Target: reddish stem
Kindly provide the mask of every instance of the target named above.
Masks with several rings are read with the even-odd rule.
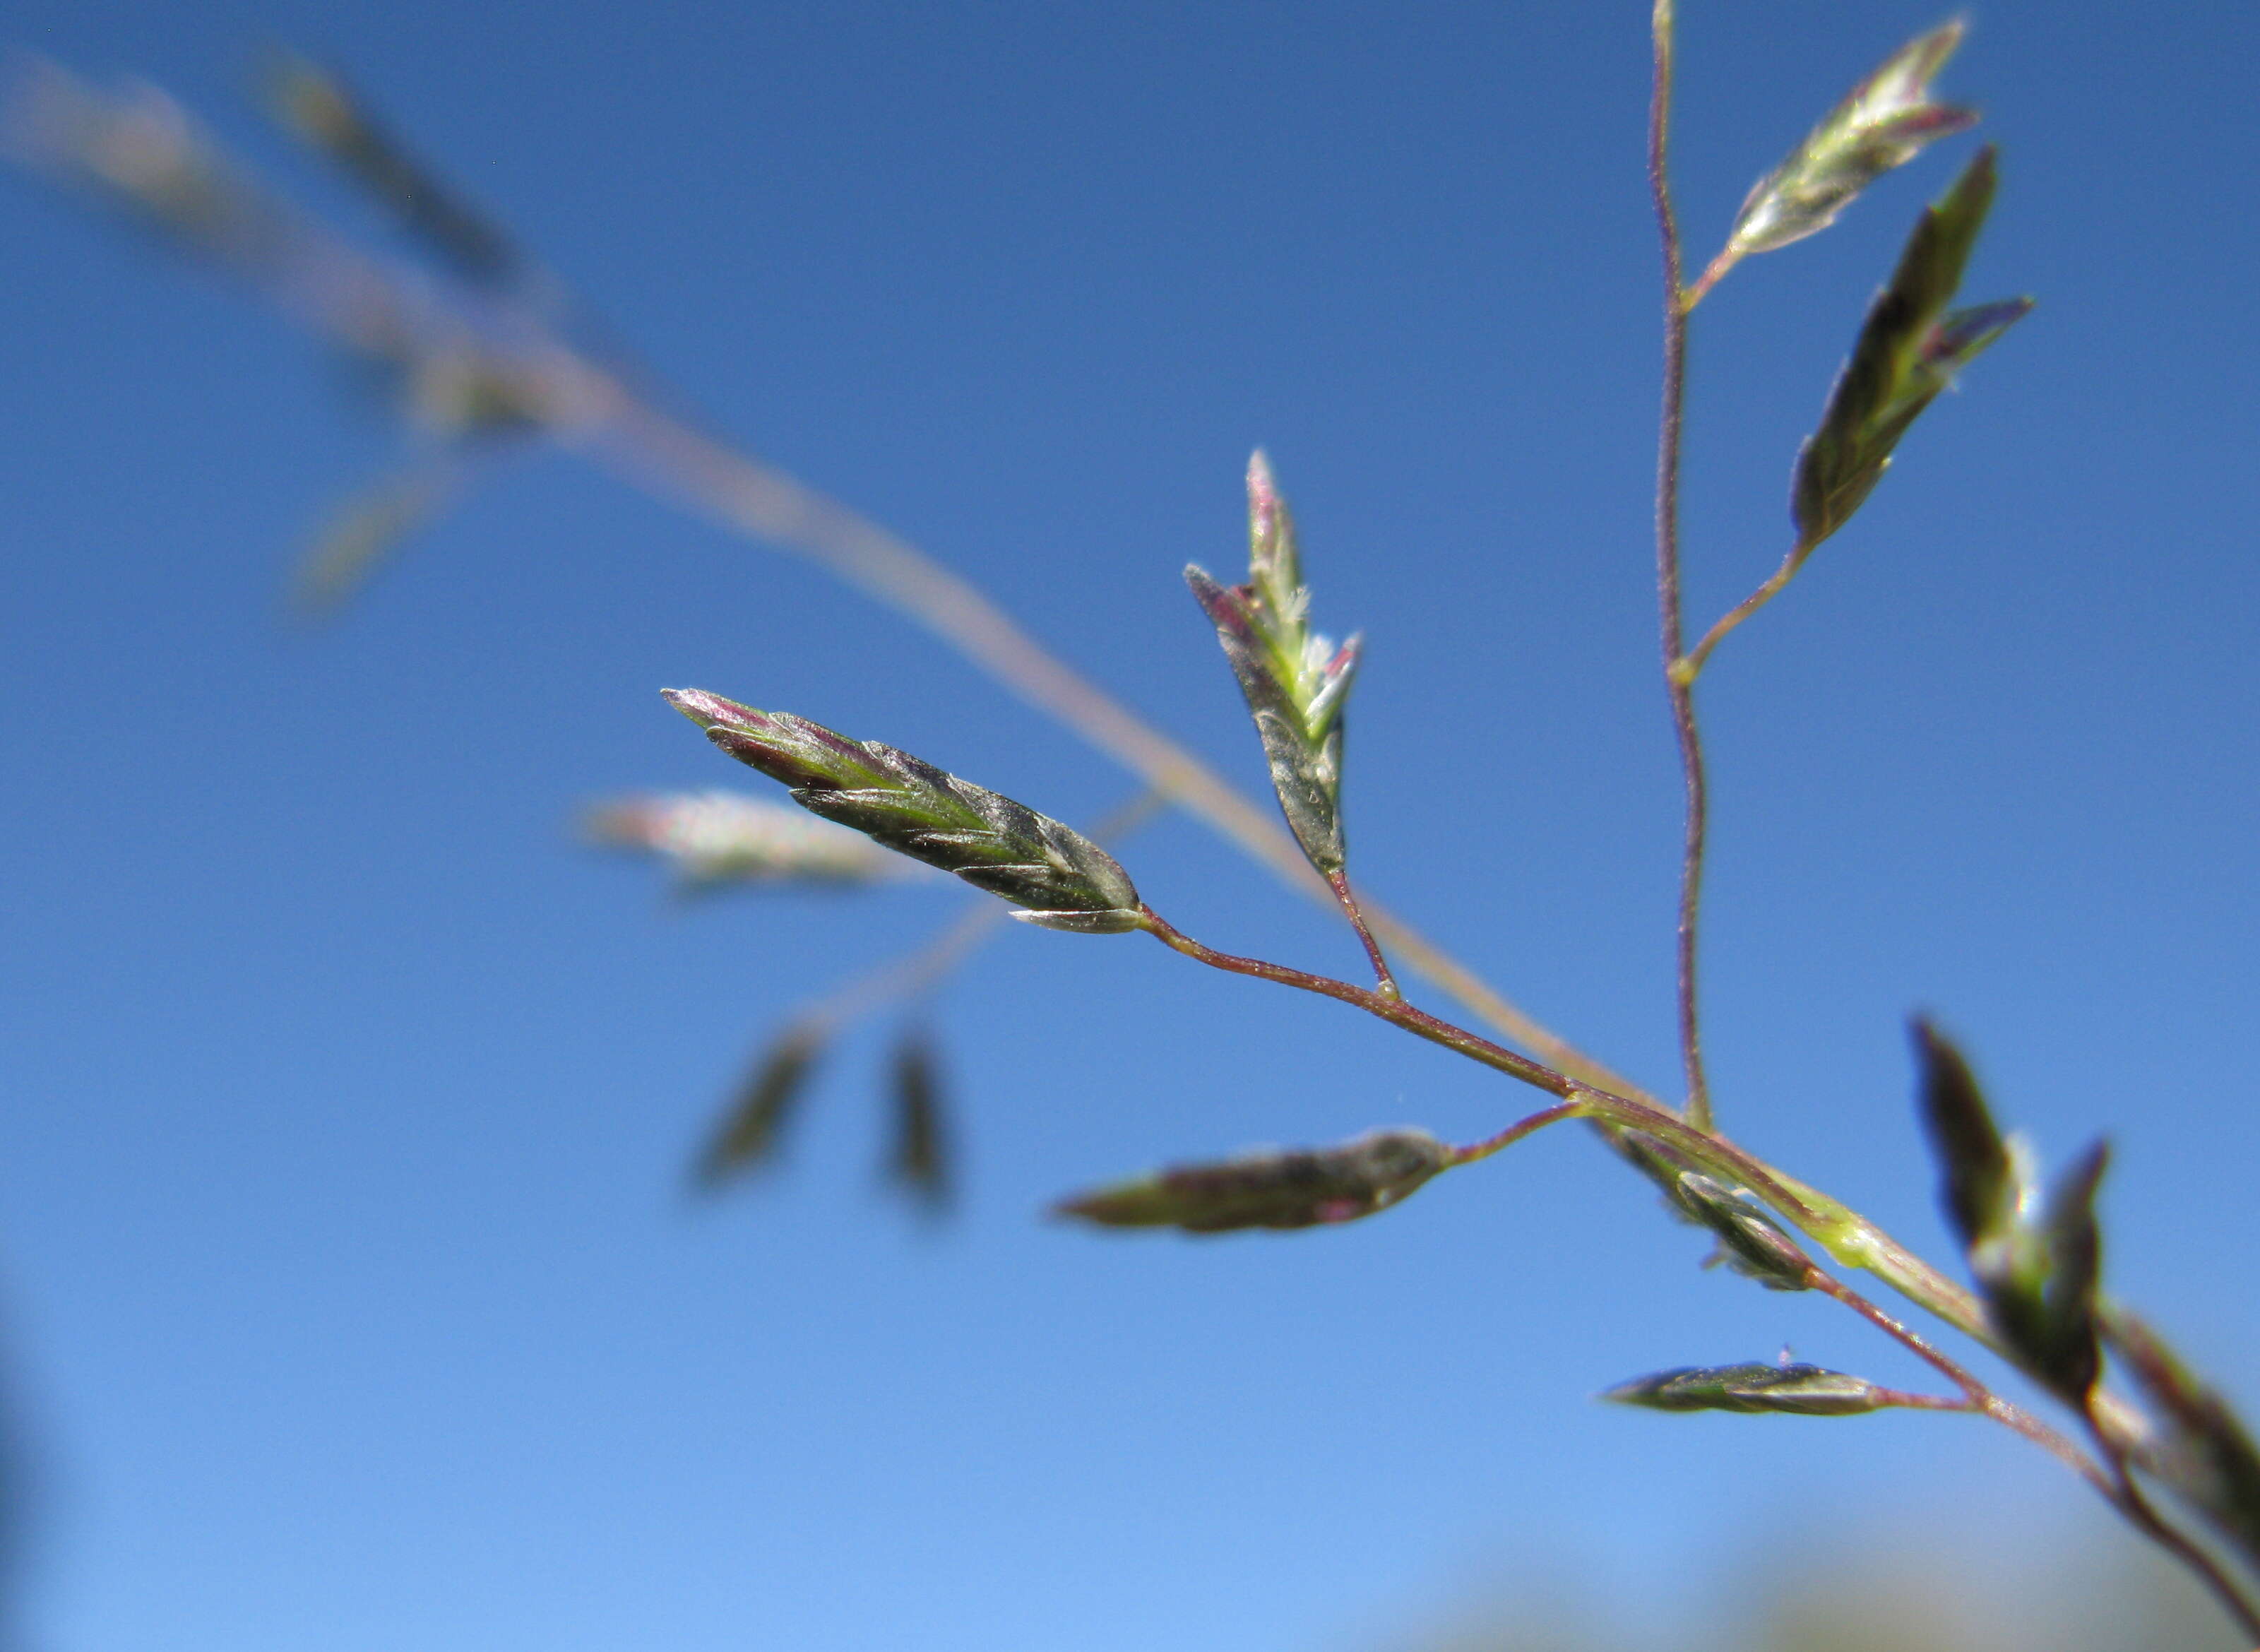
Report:
[[[1656,488],[1655,526],[1661,649],[1666,689],[1683,768],[1685,803],[1681,887],[1677,928],[1677,1000],[1678,1031],[1687,1093],[1686,1119],[1696,1129],[1709,1132],[1715,1123],[1700,1044],[1697,973],[1700,890],[1707,827],[1707,789],[1704,759],[1691,695],[1691,679],[1682,680],[1684,644],[1678,516],[1689,299],[1683,283],[1682,247],[1668,177],[1668,136],[1672,81],[1672,17],[1670,0],[1659,0],[1654,23],[1654,71],[1649,125],[1649,180],[1661,243],[1664,293],[1664,358]]]
[[[1366,951],[1376,976],[1377,990],[1386,997],[1401,1000],[1403,994],[1391,970],[1381,948],[1370,928],[1344,870],[1337,869],[1327,875],[1327,881]]]

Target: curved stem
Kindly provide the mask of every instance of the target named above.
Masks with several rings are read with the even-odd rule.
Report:
[[[1585,1115],[1584,1104],[1574,1100],[1561,1103],[1524,1118],[1496,1135],[1466,1146],[1451,1148],[1448,1162],[1455,1166],[1475,1162],[1497,1154],[1543,1128],[1569,1119]]]
[[[1747,597],[1718,620],[1677,666],[1676,676],[1684,687],[1691,689],[1714,649],[1726,636],[1772,600],[1796,575],[1814,547],[1809,543],[1800,543],[1785,557],[1779,569]]]
[[[1697,973],[1700,892],[1707,824],[1706,780],[1690,678],[1682,680],[1683,616],[1678,536],[1678,508],[1689,297],[1683,283],[1682,247],[1668,177],[1668,141],[1673,68],[1673,0],[1656,0],[1653,16],[1654,72],[1649,125],[1649,179],[1662,247],[1664,296],[1664,356],[1655,505],[1656,567],[1663,668],[1684,778],[1685,817],[1677,925],[1677,989],[1678,1033],[1687,1092],[1686,1118],[1698,1130],[1711,1131],[1714,1118],[1700,1045]]]

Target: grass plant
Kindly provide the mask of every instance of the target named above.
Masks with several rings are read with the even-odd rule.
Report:
[[[1264,454],[1248,465],[1248,568],[1236,583],[1192,566],[1184,575],[1245,702],[1277,803],[1277,818],[1031,638],[994,598],[897,536],[662,406],[547,271],[419,161],[334,74],[295,58],[275,66],[274,109],[287,127],[359,183],[422,247],[432,279],[410,285],[323,224],[268,197],[161,93],[104,91],[49,67],[25,77],[10,117],[14,147],[249,279],[288,310],[390,378],[412,440],[403,468],[347,505],[305,562],[298,594],[316,608],[340,602],[378,560],[503,453],[545,440],[580,452],[674,501],[811,560],[922,624],[1130,772],[1141,791],[1126,816],[1086,833],[903,751],[694,687],[666,695],[720,752],[779,783],[824,829],[731,799],[630,799],[590,818],[600,839],[669,856],[691,889],[742,882],[879,882],[889,849],[999,898],[1010,917],[1071,935],[1141,935],[1198,965],[1334,1000],[1538,1092],[1541,1103],[1485,1138],[1453,1145],[1417,1129],[1170,1168],[1062,1198],[1057,1213],[1102,1229],[1292,1230],[1382,1217],[1441,1176],[1470,1169],[1542,1129],[1577,1121],[1658,1191],[1669,1216],[1703,1231],[1727,1267],[1767,1290],[1824,1295],[1922,1361],[1939,1380],[1921,1392],[1787,1360],[1672,1369],[1619,1382],[1606,1398],[1649,1409],[1838,1418],[1906,1408],[1990,1420],[2059,1459],[2139,1534],[2199,1577],[2246,1638],[2260,1644],[2260,1450],[2220,1392],[2105,1284],[2099,1194],[2110,1157],[2099,1141],[2047,1178],[2024,1141],[2004,1131],[1963,1052],[1927,1021],[1913,1026],[1917,1109],[1961,1255],[1950,1266],[1923,1259],[1869,1218],[1727,1134],[1705,1064],[1699,968],[1710,790],[1697,691],[1726,641],[1790,586],[1875,491],[1924,412],[2032,307],[2027,297],[1963,300],[1961,278],[1999,184],[1996,152],[1980,147],[1912,226],[1792,463],[1786,551],[1773,575],[1699,630],[1684,611],[1679,522],[1689,332],[1699,306],[1742,263],[1825,232],[1870,182],[1978,119],[1932,91],[1964,30],[1948,21],[1896,51],[1755,184],[1721,247],[1691,279],[1670,174],[1676,20],[1671,0],[1656,0],[1647,168],[1660,245],[1663,344],[1654,541],[1662,683],[1684,778],[1675,998],[1682,1090],[1656,1096],[1547,1028],[1353,882],[1344,807],[1357,782],[1345,739],[1361,645],[1322,635],[1291,508]],[[1337,909],[1364,953],[1369,979],[1335,978],[1198,940],[1146,902],[1107,843],[1159,806],[1198,818],[1285,885]],[[837,1029],[876,1005],[916,998],[993,926],[976,912],[919,955],[797,1016],[762,1056],[696,1166],[703,1184],[725,1184],[764,1160]],[[948,1193],[948,1139],[935,1056],[919,1033],[898,1050],[896,1176],[930,1203]],[[2010,1400],[1945,1335],[2035,1386],[2048,1413]]]

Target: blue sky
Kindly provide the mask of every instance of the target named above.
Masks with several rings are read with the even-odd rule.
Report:
[[[796,1001],[946,923],[955,888],[671,905],[646,869],[590,855],[569,821],[592,795],[738,779],[655,696],[691,683],[898,745],[1061,817],[1088,821],[1133,788],[908,623],[555,453],[507,464],[325,628],[277,618],[292,549],[397,443],[318,347],[65,196],[14,173],[0,180],[8,324],[0,327],[0,1300],[15,1413],[34,1462],[27,1634],[54,1648],[1227,1648],[1370,1647],[1504,1578],[1566,1577],[1684,1626],[1753,1557],[1917,1528],[1988,1567],[2115,1537],[2052,1464],[1961,1419],[1656,1419],[1590,1403],[1638,1371],[1777,1351],[1909,1382],[1920,1374],[1842,1314],[1696,1269],[1699,1245],[1587,1140],[1557,1134],[1343,1231],[1208,1242],[1098,1238],[1038,1219],[1059,1192],[1160,1162],[1407,1122],[1469,1140],[1526,1110],[1528,1094],[1333,1006],[1206,974],[1141,940],[1004,934],[940,1007],[968,1159],[959,1219],[930,1234],[876,1191],[883,1022],[835,1053],[783,1173],[727,1205],[687,1203],[682,1166],[752,1047]],[[1261,442],[1297,506],[1322,624],[1369,637],[1348,758],[1354,866],[1377,891],[1549,1021],[1650,1084],[1673,1081],[1670,958],[1678,787],[1655,663],[1649,546],[1657,285],[1641,169],[1646,9],[1636,4],[904,8],[18,1],[0,38],[95,75],[146,75],[181,96],[275,182],[377,240],[380,226],[260,126],[243,96],[259,48],[282,40],[340,62],[468,193],[509,221],[704,418],[973,576],[1050,644],[1252,788],[1256,746],[1177,569],[1240,555],[1241,465]],[[1913,1120],[1902,1018],[1935,1008],[2052,1161],[2111,1129],[2110,1276],[2254,1400],[2253,1274],[2254,702],[2254,12],[2242,6],[1986,5],[1944,89],[1984,107],[2006,181],[1968,290],[2041,306],[1922,422],[1871,504],[1704,681],[1718,798],[1706,1011],[1727,1127],[1944,1259]],[[1781,555],[1789,461],[1906,225],[1974,139],[1885,179],[1828,234],[1740,268],[1697,318],[1686,532],[1691,614],[1727,607]],[[1706,255],[1750,182],[1927,11],[1755,0],[1686,10],[1677,173],[1691,246]],[[1186,823],[1164,821],[1122,852],[1154,905],[1216,944],[1353,974],[1354,945]]]

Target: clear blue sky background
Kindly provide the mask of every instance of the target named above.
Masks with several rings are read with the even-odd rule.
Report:
[[[1467,1140],[1523,1111],[1528,1093],[1330,1005],[1208,975],[1142,941],[1010,933],[948,994],[944,1016],[969,1157],[962,1219],[929,1234],[875,1191],[883,1026],[838,1054],[782,1176],[719,1208],[681,1197],[684,1159],[754,1044],[797,998],[946,922],[955,890],[669,907],[651,875],[577,847],[569,820],[591,794],[737,778],[654,694],[691,682],[898,744],[1056,814],[1089,820],[1129,791],[1121,776],[913,628],[810,572],[551,455],[510,467],[324,631],[276,619],[291,547],[393,440],[304,338],[40,184],[0,177],[0,1257],[11,1403],[35,1465],[28,1638],[61,1652],[1294,1648],[1366,1648],[1502,1579],[1606,1590],[1684,1645],[1727,1570],[1919,1525],[1986,1569],[2115,1536],[2051,1463],[1962,1420],[1669,1420],[1592,1405],[1607,1383],[1670,1364],[1797,1354],[1892,1379],[1920,1375],[1840,1312],[1696,1270],[1700,1247],[1588,1140],[1562,1133],[1348,1230],[1211,1242],[1099,1238],[1036,1219],[1061,1191],[1161,1161],[1406,1121]],[[1657,300],[1641,168],[1644,5],[940,7],[18,0],[0,25],[8,44],[173,88],[287,187],[375,229],[247,112],[247,66],[276,39],[340,61],[470,194],[509,219],[718,425],[974,575],[1041,635],[1252,786],[1255,744],[1177,568],[1241,555],[1241,466],[1263,442],[1298,508],[1323,622],[1370,636],[1349,754],[1355,856],[1372,886],[1557,1026],[1653,1084],[1673,1081],[1669,950],[1678,786],[1655,669],[1648,539]],[[1995,0],[1944,85],[1986,109],[2006,179],[1970,292],[2037,294],[2041,309],[1925,419],[1871,505],[1706,681],[1718,792],[1708,1013],[1720,1106],[1734,1133],[1942,1254],[1900,1021],[1936,1007],[2051,1160],[2112,1129],[2111,1277],[2256,1401],[2254,1176],[2256,383],[2254,10]],[[1701,311],[1695,339],[1687,538],[1692,612],[1727,606],[1781,554],[1788,461],[1917,205],[1944,185],[1970,139],[1885,182],[1828,236],[1745,266]],[[1936,17],[1920,6],[1745,0],[1687,9],[1678,169],[1691,241],[1707,254],[1749,182],[1877,57]],[[1154,903],[1217,943],[1351,973],[1348,939],[1180,822],[1124,852]]]

